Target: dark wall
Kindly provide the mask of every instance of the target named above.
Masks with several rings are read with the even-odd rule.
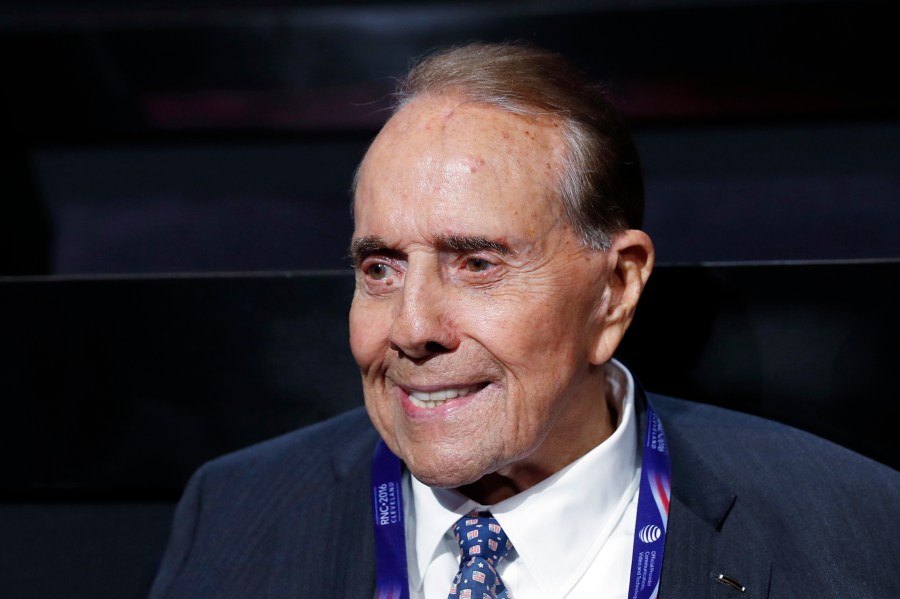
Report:
[[[102,496],[174,499],[191,473],[205,460],[362,405],[359,373],[349,352],[347,315],[354,285],[351,272],[254,275],[27,279],[0,281],[0,393],[5,399],[5,417],[0,423],[0,495],[91,491]],[[829,264],[781,264],[660,267],[652,278],[620,354],[648,389],[775,418],[819,434],[896,467],[900,464],[892,421],[884,416],[892,405],[892,367],[900,320],[892,299],[900,261]]]
[[[385,116],[394,79],[406,69],[409,59],[438,46],[470,40],[526,39],[563,52],[606,84],[635,128],[647,175],[648,227],[665,262],[789,259],[882,258],[900,255],[894,228],[900,209],[897,165],[900,161],[900,94],[892,84],[893,49],[889,3],[780,1],[487,3],[279,2],[194,2],[157,2],[20,3],[0,8],[0,59],[3,72],[0,129],[13,133],[0,140],[5,174],[1,180],[3,241],[0,268],[5,273],[99,273],[342,268],[350,228],[348,186],[353,169]]]
[[[53,265],[56,273],[90,273],[281,270],[347,268],[346,250],[352,227],[348,182],[369,140],[361,134],[278,142],[60,148],[44,148],[35,153],[35,165],[55,230]],[[661,262],[687,262],[890,258],[900,256],[900,238],[895,231],[900,218],[900,122],[888,123],[741,125],[664,128],[643,127],[635,131],[646,174],[647,206],[646,229],[654,239]]]

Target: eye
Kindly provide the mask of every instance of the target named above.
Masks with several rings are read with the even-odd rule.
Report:
[[[387,279],[395,273],[394,269],[387,265],[382,263],[374,263],[365,268],[365,274],[372,279],[378,281],[382,281]]]
[[[473,272],[483,272],[491,268],[493,264],[484,259],[476,258],[468,258],[465,263],[465,267],[468,271]]]

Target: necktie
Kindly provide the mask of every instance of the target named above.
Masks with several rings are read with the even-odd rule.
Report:
[[[507,536],[490,512],[473,512],[459,519],[454,527],[454,532],[460,547],[461,558],[459,571],[450,590],[449,599],[507,599],[508,593],[495,568],[511,549],[512,545]]]

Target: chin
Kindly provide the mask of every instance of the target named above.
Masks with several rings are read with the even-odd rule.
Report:
[[[451,476],[447,476],[442,473],[436,476],[419,475],[411,471],[413,476],[422,483],[431,488],[452,489],[456,489],[473,483],[480,479],[479,477],[473,480],[463,479]]]
[[[446,488],[456,488],[473,483],[490,473],[490,468],[484,465],[475,464],[465,459],[456,458],[451,460],[437,460],[424,463],[420,460],[404,460],[412,475],[424,484],[431,487]]]
[[[466,478],[462,478],[453,474],[444,472],[416,471],[409,469],[414,477],[424,484],[430,487],[450,489],[459,487],[474,482]]]

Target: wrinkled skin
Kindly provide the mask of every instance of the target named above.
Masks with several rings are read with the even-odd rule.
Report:
[[[557,122],[549,118],[529,118],[447,96],[414,98],[392,118],[377,137],[361,165],[355,199],[354,256],[358,281],[350,315],[351,349],[360,368],[367,410],[381,436],[418,479],[431,486],[454,487],[488,504],[530,487],[598,445],[614,427],[604,395],[603,369],[627,327],[653,261],[652,244],[641,231],[625,231],[606,253],[589,249],[574,235],[554,190],[565,149]],[[411,401],[410,395],[450,389],[461,395],[432,406]]]

